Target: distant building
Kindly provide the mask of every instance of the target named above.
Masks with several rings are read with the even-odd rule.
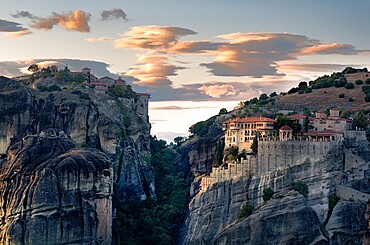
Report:
[[[118,86],[126,86],[126,81],[122,79],[121,78],[120,76],[119,78],[115,80],[115,84],[113,85]]]
[[[281,141],[285,141],[292,140],[293,138],[293,129],[290,127],[286,125],[282,127],[279,130],[279,140]]]
[[[306,117],[309,121],[309,119],[313,119],[303,114],[295,114],[293,115],[287,116],[287,118],[291,121],[296,122],[294,123],[299,123],[301,126],[301,132],[304,132],[305,130],[305,123]]]
[[[274,126],[275,120],[273,119],[262,117],[252,117],[248,118],[244,118],[236,119],[229,120],[223,123],[222,127],[225,132],[225,147],[237,146],[240,152],[244,150],[247,151],[251,151],[250,147],[251,147],[254,138],[258,136],[261,137],[273,135],[274,130]]]
[[[337,132],[343,132],[343,131],[352,129],[352,120],[344,118],[339,117],[339,109],[333,108],[335,109],[330,109],[330,116],[329,114],[328,118],[324,112],[316,112],[316,118],[311,118],[310,123],[313,127],[314,128],[310,131],[318,131],[333,130]]]

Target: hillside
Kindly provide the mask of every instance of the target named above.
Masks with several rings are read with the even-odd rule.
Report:
[[[333,87],[317,89],[313,89],[312,93],[308,93],[298,94],[298,93],[282,95],[282,94],[276,97],[275,101],[275,105],[277,109],[292,110],[300,110],[304,108],[307,108],[311,110],[322,110],[326,109],[330,107],[336,107],[340,108],[344,110],[353,111],[366,110],[370,109],[370,104],[364,100],[365,94],[362,90],[362,87],[370,85],[365,83],[366,79],[368,79],[370,72],[360,72],[358,73],[346,74],[345,76],[348,82],[354,83],[354,89],[347,89],[343,87]],[[364,81],[364,84],[357,85],[355,82],[356,80],[360,80]],[[340,93],[346,96],[343,98],[339,98]],[[349,101],[349,97],[353,99],[353,101]]]

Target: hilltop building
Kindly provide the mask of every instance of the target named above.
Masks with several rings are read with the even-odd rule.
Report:
[[[251,146],[255,137],[260,136],[258,137],[272,136],[274,131],[274,126],[275,120],[273,119],[262,117],[251,117],[249,118],[242,118],[229,120],[223,123],[222,127],[225,132],[225,147],[229,147],[234,146],[238,147],[240,153],[243,150],[247,151],[251,151]]]
[[[348,130],[352,128],[352,120],[344,118],[339,117],[339,109],[335,108],[331,109],[330,108],[330,112],[329,116],[326,116],[325,112],[316,112],[316,118],[311,118],[310,123],[313,127],[312,131],[320,131],[333,130],[338,132],[342,132],[346,130]]]

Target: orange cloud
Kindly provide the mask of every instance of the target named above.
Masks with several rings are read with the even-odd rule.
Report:
[[[112,42],[113,40],[113,38],[107,37],[100,37],[98,38],[86,38],[85,41],[93,43],[97,43]]]
[[[176,75],[176,71],[183,68],[168,63],[168,58],[162,55],[158,55],[150,53],[139,55],[138,62],[135,66],[131,67],[129,71],[125,75],[134,77],[140,81],[134,83],[140,86],[158,87],[163,86],[168,86],[172,84],[168,77],[169,76]]]
[[[207,95],[214,98],[221,98],[221,96],[232,96],[237,94],[237,92],[235,88],[232,85],[228,84],[224,84],[222,85],[204,85],[199,88],[198,89],[198,90]]]
[[[179,37],[197,34],[193,31],[188,29],[178,27],[160,26],[151,25],[149,26],[140,26],[134,27],[129,31],[123,34],[123,38],[115,40],[114,43],[115,48],[134,49],[155,50],[159,50],[165,51],[172,46],[177,43]]]
[[[332,44],[321,44],[313,46],[303,48],[300,53],[300,54],[304,55],[319,54],[332,54],[351,55],[356,54],[360,51],[357,51],[353,45],[345,44],[334,43]]]
[[[31,34],[32,32],[28,29],[23,30],[14,32],[9,32],[5,34],[5,36],[15,38]]]
[[[81,32],[90,32],[90,28],[88,24],[91,15],[81,10],[75,10],[65,14],[61,14],[53,13],[52,16],[44,18],[37,18],[32,21],[31,27],[36,29],[51,30],[53,26],[57,25],[67,30]]]

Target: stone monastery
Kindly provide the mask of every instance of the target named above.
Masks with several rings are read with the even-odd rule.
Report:
[[[222,126],[224,132],[225,150],[231,147],[237,147],[238,151],[238,157],[234,159],[224,158],[222,165],[217,167],[213,167],[209,176],[203,176],[200,186],[202,191],[206,190],[212,184],[239,176],[262,176],[300,164],[308,160],[315,161],[322,159],[327,156],[329,151],[338,151],[342,142],[346,139],[366,138],[365,131],[352,130],[352,120],[339,117],[339,109],[330,109],[330,116],[326,116],[325,112],[316,112],[315,119],[301,114],[289,115],[288,119],[301,125],[301,131],[294,134],[292,128],[288,126],[282,126],[277,132],[273,129],[276,122],[274,119],[262,117],[252,117],[233,119],[224,122]],[[257,152],[252,152],[251,147],[256,136],[258,141],[258,148]],[[353,175],[353,178],[362,178],[363,173],[356,173],[360,176]],[[305,131],[305,123],[309,125],[309,129]],[[352,171],[351,165],[345,167]]]

